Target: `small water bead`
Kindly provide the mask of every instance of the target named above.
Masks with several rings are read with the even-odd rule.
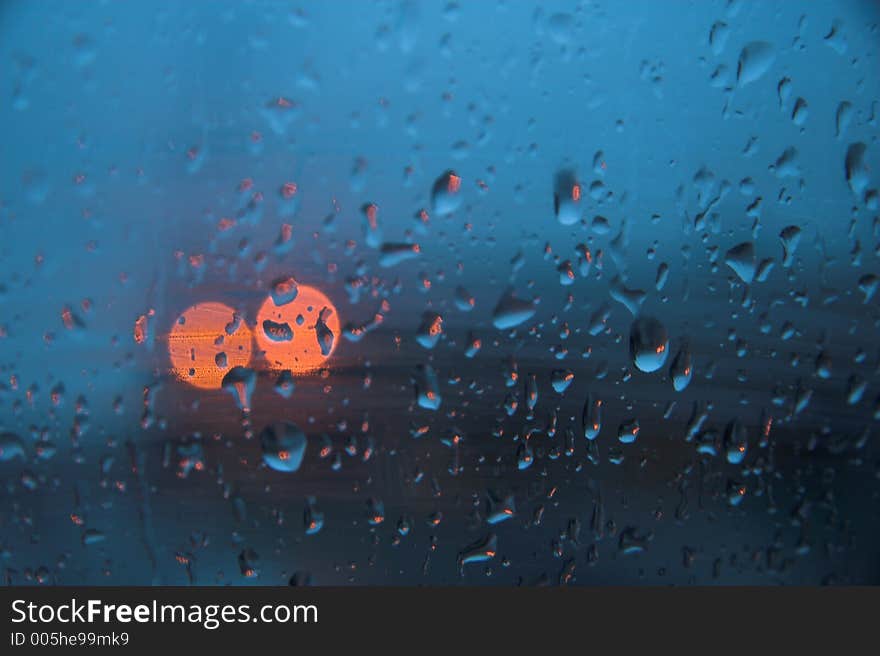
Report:
[[[421,323],[416,333],[416,341],[422,346],[427,349],[433,349],[440,339],[443,333],[443,319],[440,314],[433,312],[427,312],[423,314]]]
[[[493,312],[493,325],[499,329],[504,330],[516,327],[533,317],[536,312],[536,302],[532,300],[521,299],[515,296],[512,291],[507,291],[500,298]]]
[[[693,375],[693,366],[690,351],[687,345],[683,345],[676,355],[670,367],[669,375],[676,392],[681,392],[685,390],[691,382]]]
[[[595,440],[598,436],[602,427],[602,408],[603,404],[602,400],[597,398],[590,394],[585,403],[582,414],[582,422],[584,437],[590,440]]]
[[[757,268],[755,257],[754,244],[751,242],[743,242],[729,249],[726,254],[724,261],[737,275],[745,284],[751,284],[754,279]]]
[[[574,225],[581,220],[581,211],[582,189],[573,172],[569,171],[563,171],[556,175],[554,197],[554,212],[559,223],[564,226]]]
[[[453,170],[448,170],[436,180],[432,188],[431,195],[432,213],[438,216],[445,216],[453,213],[460,207],[462,200],[462,179]]]
[[[619,427],[618,432],[618,440],[624,444],[630,444],[636,441],[640,431],[639,421],[637,419],[634,419],[623,422]]]
[[[747,451],[748,443],[748,434],[745,428],[738,419],[733,419],[729,423],[725,431],[723,444],[727,461],[732,464],[740,464],[744,459]]]

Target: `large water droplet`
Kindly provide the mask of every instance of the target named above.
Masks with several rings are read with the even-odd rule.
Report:
[[[416,339],[419,344],[427,349],[433,349],[436,345],[443,333],[443,320],[442,316],[434,312],[427,312],[423,314],[421,323],[416,334]]]
[[[297,471],[300,467],[304,457],[307,445],[306,435],[293,423],[284,421],[266,426],[260,436],[264,462],[274,470],[287,473]]]
[[[783,267],[787,268],[791,266],[793,259],[801,238],[801,229],[795,225],[791,225],[782,229],[779,235],[781,241],[783,245],[784,256],[783,261]]]
[[[232,394],[239,408],[245,412],[249,412],[251,408],[251,396],[255,387],[256,381],[256,373],[253,369],[240,366],[235,366],[223,378],[221,384],[222,388]]]
[[[464,549],[459,555],[458,560],[460,566],[471,563],[482,562],[493,559],[497,552],[497,536],[491,532],[488,536]]]
[[[648,373],[656,371],[663,366],[668,356],[669,347],[668,343],[669,339],[665,326],[658,320],[652,317],[643,317],[635,320],[631,326],[630,335],[630,354],[634,364],[639,370]]]
[[[439,390],[439,386],[436,374],[432,366],[427,364],[417,366],[417,374],[415,384],[416,401],[419,407],[430,410],[436,410],[440,407],[442,400]]]
[[[738,464],[742,462],[746,455],[748,443],[748,435],[744,426],[740,423],[738,419],[733,419],[727,426],[724,437],[724,448],[727,460],[730,464]]]
[[[629,444],[635,442],[640,431],[640,427],[638,419],[631,419],[620,424],[618,431],[618,440],[624,444]]]
[[[574,373],[568,369],[556,369],[551,372],[551,385],[556,392],[561,394],[565,392],[574,380]]]
[[[274,281],[271,288],[271,296],[276,306],[282,306],[291,302],[298,296],[298,285],[296,281],[291,275]]]
[[[741,87],[758,80],[769,70],[775,60],[775,49],[769,42],[755,41],[746,45],[741,51],[738,62],[737,75],[737,82]]]

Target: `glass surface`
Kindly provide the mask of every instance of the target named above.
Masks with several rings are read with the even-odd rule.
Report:
[[[518,584],[831,584],[880,582],[880,442],[878,145],[880,5],[872,1],[383,2],[82,2],[43,0],[0,3],[0,552],[4,581],[19,584],[443,585]]]

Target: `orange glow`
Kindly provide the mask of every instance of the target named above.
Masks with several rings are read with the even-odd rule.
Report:
[[[154,316],[154,310],[150,309],[148,313],[139,316],[135,323],[134,330],[134,339],[137,344],[143,344],[147,339],[148,323],[149,317]]]
[[[579,184],[574,184],[572,190],[572,200],[576,202],[580,200],[581,194],[581,189]]]
[[[234,366],[247,366],[252,353],[252,333],[241,318],[236,320],[234,309],[222,303],[207,302],[194,305],[183,312],[175,322],[168,337],[168,348],[173,374],[181,380],[201,389],[219,389],[226,373]]]
[[[372,229],[376,229],[378,226],[377,220],[378,206],[370,202],[367,206],[365,211],[369,224]]]
[[[255,331],[258,347],[262,350],[266,363],[270,369],[289,370],[294,373],[304,373],[319,368],[332,354],[341,339],[340,319],[337,311],[330,299],[316,288],[299,284],[296,299],[278,307],[271,296],[263,303],[257,314]],[[320,320],[332,335],[332,339],[326,332],[316,330]]]

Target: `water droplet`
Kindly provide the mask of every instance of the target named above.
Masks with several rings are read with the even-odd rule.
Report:
[[[303,518],[305,531],[307,535],[314,535],[320,532],[324,525],[324,513],[317,509],[315,497],[308,497],[306,501],[306,505]]]
[[[853,374],[848,378],[847,385],[847,390],[846,394],[847,404],[852,406],[858,404],[862,399],[867,387],[867,381],[857,374]]]
[[[419,257],[421,252],[419,244],[399,243],[383,243],[380,249],[380,254],[379,263],[381,267],[388,268],[393,267],[402,262]]]
[[[439,390],[439,386],[436,374],[430,365],[419,365],[417,368],[417,375],[415,384],[416,400],[419,407],[430,410],[436,410],[440,407],[442,400]]]
[[[635,318],[638,315],[647,295],[643,290],[637,289],[632,289],[625,287],[618,276],[612,282],[609,291],[612,298],[625,306]]]
[[[668,356],[669,347],[668,343],[669,339],[665,326],[658,320],[652,317],[643,317],[635,320],[630,328],[630,354],[634,364],[639,370],[648,373],[656,371],[663,366]]]
[[[536,312],[536,302],[532,300],[521,299],[515,296],[511,290],[507,290],[500,298],[493,312],[493,325],[497,328],[503,330],[513,328],[523,323],[533,317]]]
[[[582,190],[580,184],[572,171],[563,171],[558,173],[555,180],[554,203],[554,209],[557,219],[561,225],[568,226],[578,223],[581,219],[581,208]]]
[[[729,480],[727,486],[727,497],[729,505],[734,506],[739,506],[746,494],[747,489],[745,485],[735,480]]]
[[[729,422],[725,431],[724,440],[724,448],[727,460],[730,464],[740,464],[744,459],[747,451],[748,443],[748,435],[744,426],[740,423],[738,419],[734,419]]]
[[[458,558],[459,566],[479,562],[484,562],[493,559],[497,553],[497,537],[495,533],[491,533],[483,539],[469,546],[460,552]]]
[[[247,578],[255,578],[259,576],[260,572],[260,557],[257,552],[250,548],[245,548],[239,553],[238,562],[241,575]]]
[[[273,282],[271,288],[271,296],[276,306],[282,306],[296,299],[298,292],[298,285],[296,281],[291,275],[287,277],[279,278]]]
[[[530,413],[533,411],[537,403],[538,397],[537,380],[535,374],[530,373],[526,376],[524,393],[525,393],[526,404]]]
[[[634,527],[628,527],[621,531],[618,543],[618,547],[620,552],[625,555],[630,555],[644,552],[648,545],[653,539],[653,533],[642,534]]]
[[[796,126],[803,126],[808,117],[808,103],[802,98],[798,98],[795,102],[792,114],[792,120]]]
[[[438,216],[446,216],[456,211],[461,204],[462,198],[462,180],[454,171],[448,170],[436,180],[432,188],[431,200],[432,204],[432,213]]]
[[[251,408],[251,396],[255,387],[256,381],[256,372],[252,369],[240,366],[235,366],[222,379],[221,388],[232,394],[239,408],[245,412],[249,412]]]
[[[845,134],[852,120],[853,111],[851,102],[846,101],[842,101],[838,106],[835,117],[836,133],[836,138],[842,138]]]
[[[787,268],[791,266],[793,259],[801,238],[801,229],[797,226],[791,225],[782,229],[779,235],[783,245],[784,256],[783,261],[783,267]]]
[[[640,431],[640,427],[638,419],[632,419],[621,423],[618,429],[618,440],[624,444],[630,444],[636,441],[637,438]]]
[[[709,41],[712,52],[715,56],[721,55],[730,35],[730,29],[728,25],[721,21],[717,21],[710,27]]]
[[[379,209],[377,205],[373,203],[368,203],[362,206],[361,210],[363,218],[363,230],[366,245],[371,248],[379,248],[382,243],[382,231],[378,219]]]
[[[316,337],[322,356],[327,357],[332,353],[334,347],[335,335],[329,327],[327,321],[333,313],[332,309],[324,307],[320,310],[315,326]]]
[[[830,378],[832,373],[832,358],[827,352],[823,350],[817,356],[815,363],[815,373],[819,378],[826,379]]]
[[[863,303],[866,304],[870,302],[876,292],[880,278],[874,274],[865,274],[858,279],[858,288],[864,295]]]
[[[517,450],[517,462],[519,470],[527,470],[534,462],[534,452],[530,445],[525,441],[519,443]]]
[[[264,464],[276,471],[288,473],[297,471],[300,467],[304,458],[307,445],[307,437],[294,423],[283,421],[266,426],[260,436]]]
[[[455,288],[455,304],[458,309],[464,312],[470,312],[475,306],[475,299],[462,285]]]
[[[845,173],[846,179],[853,193],[860,196],[865,190],[869,183],[869,170],[865,160],[866,144],[859,142],[850,145],[847,150],[845,158]]]
[[[563,394],[568,388],[574,380],[574,373],[568,369],[556,369],[551,372],[551,384],[554,390],[558,393]]]
[[[492,525],[500,523],[512,518],[516,515],[516,508],[514,494],[512,493],[502,496],[490,491],[488,495],[487,512],[486,522]]]
[[[590,394],[585,403],[582,414],[582,423],[584,435],[588,440],[595,440],[598,436],[601,430],[602,424],[602,408],[603,402],[599,399]]]
[[[371,496],[367,501],[367,521],[372,526],[377,526],[383,523],[385,519],[385,508],[382,500]]]
[[[682,392],[687,388],[693,376],[693,366],[690,351],[687,345],[683,344],[674,358],[670,367],[669,375],[676,392]]]
[[[755,41],[746,45],[741,51],[738,62],[737,75],[737,84],[741,87],[756,81],[765,75],[773,64],[776,57],[774,47],[769,43],[761,41]]]
[[[293,340],[294,334],[292,329],[288,323],[284,322],[276,322],[268,319],[263,321],[262,328],[264,335],[273,342],[289,342]]]

